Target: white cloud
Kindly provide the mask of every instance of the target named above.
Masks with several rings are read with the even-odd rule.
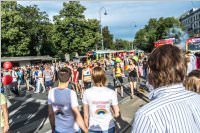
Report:
[[[175,1],[175,2],[171,0],[169,1],[158,1],[160,0],[152,1],[148,0],[142,1],[101,1],[96,0],[94,1],[81,1],[81,5],[82,3],[87,9],[85,13],[86,18],[95,18],[99,20],[99,10],[101,7],[105,7],[107,11],[108,15],[104,16],[102,10],[102,25],[105,26],[109,26],[110,31],[114,34],[115,38],[120,38],[129,40],[133,38],[134,34],[138,29],[142,27],[148,22],[149,18],[153,18],[166,17],[173,16],[177,17],[181,15],[184,11],[184,10],[188,10],[192,8],[193,5],[200,7],[200,2],[193,2],[192,6],[191,2],[187,2],[187,0],[183,1]],[[42,11],[46,11],[51,19],[51,21],[53,16],[58,14],[60,9],[62,8],[63,1],[21,1],[17,3],[19,3],[23,5],[34,5],[32,4],[38,5],[38,6],[41,10]],[[137,27],[133,29],[134,24],[132,23],[136,23]]]

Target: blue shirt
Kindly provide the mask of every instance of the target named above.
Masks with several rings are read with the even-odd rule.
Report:
[[[35,71],[34,74],[35,77],[36,75],[36,80],[38,80],[38,76],[37,78],[39,72],[37,71]]]
[[[131,133],[200,133],[200,96],[196,93],[185,90],[184,86],[181,84],[176,84],[174,85],[157,88],[150,93],[150,98],[152,101],[144,106],[136,112],[136,116],[133,124]]]

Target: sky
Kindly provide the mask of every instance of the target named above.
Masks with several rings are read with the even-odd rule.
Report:
[[[104,15],[104,10],[101,10],[101,22],[102,26],[108,26],[110,32],[114,35],[114,39],[134,40],[133,39],[135,35],[135,34],[139,29],[143,28],[145,24],[147,24],[149,19],[152,18],[168,17],[172,17],[172,16],[177,18],[179,17],[185,12],[193,8],[197,8],[200,7],[200,1],[193,1],[193,2],[185,0],[159,0],[139,0],[129,0],[123,1],[115,0],[109,1],[101,0],[84,0],[86,1],[81,1],[81,4],[87,8],[84,14],[85,14],[86,18],[95,18],[99,20],[99,12],[100,8],[105,7],[103,8],[107,10],[107,15]],[[24,6],[31,5],[38,5],[41,11],[45,11],[49,16],[50,20],[52,20],[53,16],[58,14],[61,9],[62,9],[64,1],[35,1],[31,0],[33,1],[18,1],[18,3]]]

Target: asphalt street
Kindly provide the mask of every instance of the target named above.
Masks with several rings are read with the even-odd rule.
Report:
[[[48,120],[47,98],[48,93],[44,93],[34,94],[33,92],[29,92],[23,91],[25,89],[22,85],[22,91],[21,92],[23,95],[19,97],[9,98],[9,119],[10,129],[9,133],[31,133],[40,132],[38,133],[50,132],[50,126]],[[124,78],[124,84],[125,82],[124,89],[124,98],[121,98],[119,94],[118,96],[118,100],[123,102],[123,99],[129,97],[130,91],[129,87],[128,86],[128,82],[127,78]],[[110,70],[106,72],[107,76],[108,82],[107,86],[112,89],[114,89],[113,82],[112,71]],[[81,107],[82,103],[80,99],[78,100]]]

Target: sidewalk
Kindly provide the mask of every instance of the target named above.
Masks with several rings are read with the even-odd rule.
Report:
[[[122,119],[121,123],[120,121],[121,129],[118,131],[116,132],[123,133],[130,133],[131,129],[131,126],[134,119],[135,114],[139,108],[146,104],[147,102],[148,101],[144,100],[141,98],[137,96],[134,96],[133,99],[130,99],[130,98],[122,103],[120,105],[119,103]]]

